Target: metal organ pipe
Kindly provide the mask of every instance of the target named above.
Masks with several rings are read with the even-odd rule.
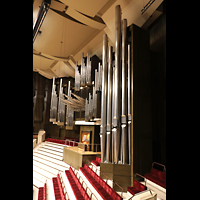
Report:
[[[116,83],[114,88],[115,90],[115,99],[114,116],[114,127],[117,127],[119,124],[119,105],[118,107],[119,101],[118,97],[119,91],[119,85],[120,63],[120,49],[121,31],[121,9],[120,5],[117,5],[115,8],[115,76],[115,83]]]
[[[126,41],[126,37],[127,21],[128,20],[124,19],[122,21],[122,106],[121,104],[122,108],[121,122],[122,138],[121,142],[122,159],[121,157],[122,164],[125,164],[127,160],[127,124],[126,125],[127,121],[127,73],[126,56],[126,46],[127,48]]]
[[[61,98],[64,98],[63,95],[62,79],[61,77],[60,82],[59,96],[58,111],[58,122],[64,122],[64,118],[65,106],[61,100]]]
[[[120,52],[121,28],[121,9],[120,5],[117,5],[115,8],[115,75],[114,73],[115,79],[115,84],[114,91],[115,95],[114,102],[115,100],[114,107],[113,125],[114,129],[113,131],[114,137],[114,163],[117,163],[118,161],[119,147],[120,137],[120,133],[119,122],[120,124],[119,115],[119,110],[120,112],[119,105],[119,86],[120,78],[119,80],[120,70]]]
[[[55,77],[53,77],[52,89],[51,100],[50,115],[50,120],[52,121],[56,121],[57,107],[57,96],[55,88],[56,88],[55,81]]]
[[[106,116],[107,98],[107,77],[108,73],[107,64],[107,49],[108,43],[107,34],[104,34],[103,37],[103,44],[102,61],[102,86],[101,103],[101,119],[100,134],[101,152],[101,157],[103,163],[104,161],[105,147],[105,143],[106,125]]]
[[[107,129],[106,127],[107,132],[106,137],[107,135],[106,152],[106,161],[109,162],[111,161],[110,156],[111,140],[112,136],[111,132],[112,116],[112,80],[113,76],[112,71],[112,57],[113,47],[111,46],[109,46],[108,53],[108,80],[107,101]]]
[[[130,58],[131,60],[130,55],[130,44],[128,44],[128,156],[129,154],[128,159],[130,165],[131,163],[131,62]]]
[[[114,101],[115,95],[114,91],[116,90],[114,90],[115,84],[115,75],[114,77],[115,71],[115,66],[113,63],[113,77],[112,92],[112,163],[114,163],[114,146],[115,138],[114,140],[115,133],[114,122],[113,118],[114,120],[114,109],[115,99]]]

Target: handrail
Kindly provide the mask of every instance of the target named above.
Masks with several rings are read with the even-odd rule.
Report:
[[[154,164],[154,163],[164,167],[163,170],[164,173],[164,169],[166,173],[166,169],[165,165],[155,162],[152,163],[152,169]]]
[[[82,181],[82,183],[79,181],[81,183],[82,187],[84,182],[86,186],[86,189],[85,190],[88,195],[90,194],[87,193],[87,189],[89,189],[91,195],[90,199],[92,199],[92,196],[93,194],[96,199],[97,200],[98,200],[96,196],[90,189],[85,182],[78,172],[78,169],[76,173],[75,174],[75,169],[72,165],[71,163],[70,166],[73,171],[78,179],[78,181],[81,177]],[[77,176],[77,174],[79,174],[79,179]]]
[[[142,191],[133,195],[128,199],[126,200],[129,200],[136,196],[149,191],[152,196],[153,196],[153,195],[150,189],[149,189]]]
[[[78,172],[78,170],[76,174],[77,174],[78,173],[79,174],[79,178],[78,179],[77,175],[76,176],[83,187],[83,182],[86,186],[86,190],[85,188],[87,194],[87,189],[89,189],[90,193],[91,194],[90,199],[92,199],[92,195],[94,195],[97,200],[98,200],[96,196],[90,189],[87,185],[86,183],[80,175]],[[82,179],[82,184],[79,179],[82,178],[80,179]]]
[[[97,147],[99,145],[100,147],[100,144],[84,144],[85,143],[74,141],[69,139],[65,139],[64,142],[65,140],[64,146],[67,146],[67,141],[70,143],[72,143],[73,150],[75,145],[76,144],[80,144],[84,146],[84,147],[80,149],[83,149],[84,152],[88,150],[85,150],[85,146],[87,145],[91,145],[92,146],[93,145],[94,146],[93,150],[94,148],[96,151],[92,150],[94,151],[92,152],[97,152]],[[60,139],[59,137],[51,137],[54,139],[58,139],[62,140],[64,139]],[[70,144],[69,146],[71,146]],[[94,147],[96,146],[96,148]]]
[[[111,180],[109,179],[108,178],[108,176],[104,173],[99,170],[96,166],[92,165],[92,169],[94,166],[96,169],[95,174],[97,171],[97,169],[100,173],[98,174],[104,174],[102,175],[106,176],[106,184],[108,180]],[[123,188],[117,183],[115,183],[112,179],[111,181],[113,182],[113,189],[116,184],[122,191],[121,192],[121,196],[123,199]],[[89,163],[88,167],[90,164],[91,166],[91,162],[88,160],[85,161]],[[94,171],[93,168],[92,170]]]
[[[81,142],[72,141],[73,140],[66,139],[64,144],[66,147],[67,143],[68,140],[69,144],[71,141],[73,143],[73,150],[76,143],[77,145],[78,143],[77,147],[80,143],[83,147],[84,148],[78,147],[82,149],[83,149],[84,152],[88,150],[85,150],[86,145],[94,145],[95,146],[96,145],[96,151],[92,151],[95,152],[97,152],[97,145],[101,146],[100,145],[100,144],[85,144]],[[94,147],[94,149],[95,149],[95,148]]]
[[[146,187],[146,178],[143,176],[137,173],[135,175],[135,179],[137,174],[139,176],[143,178],[144,178],[145,184]]]
[[[67,199],[70,200],[69,196],[66,189],[63,179],[61,175],[60,170],[58,170],[58,172],[61,182],[61,186],[64,187],[64,188],[66,192],[65,193],[65,198],[67,194]],[[61,179],[62,179],[62,180],[61,181]]]

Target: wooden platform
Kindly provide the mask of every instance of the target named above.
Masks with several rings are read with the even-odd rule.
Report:
[[[100,163],[100,171],[107,175],[109,179],[114,181],[114,182],[119,184],[123,189],[123,192],[127,192],[127,187],[131,185],[131,165],[127,165],[107,163]],[[121,191],[120,188],[116,185],[113,187],[115,191]],[[105,175],[101,174],[101,178],[105,179],[106,178]]]
[[[101,152],[85,151],[83,149],[76,146],[77,147],[64,147],[63,150],[63,161],[68,164],[73,166],[74,167],[78,170],[79,170],[79,168],[84,166],[84,164],[88,164],[87,161],[88,159],[91,163],[91,161],[96,159],[96,156],[100,156],[101,154]]]

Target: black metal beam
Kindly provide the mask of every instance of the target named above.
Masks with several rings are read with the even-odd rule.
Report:
[[[39,29],[40,29],[46,15],[49,9],[51,2],[51,0],[43,0],[38,13],[37,17],[33,26],[33,44],[37,36]]]

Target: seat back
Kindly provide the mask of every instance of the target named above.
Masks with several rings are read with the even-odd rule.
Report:
[[[107,188],[107,184],[104,180],[102,183],[102,186],[105,190]]]
[[[97,157],[96,156],[96,161],[100,163],[101,162],[101,158]]]
[[[134,185],[133,186],[138,190],[140,190],[140,185],[139,181],[135,180],[134,181]]]
[[[107,186],[106,189],[107,192],[110,196],[112,194],[113,190],[110,186]]]
[[[84,164],[84,169],[85,167],[86,171],[88,171],[88,167],[87,164]]]
[[[140,191],[143,191],[147,189],[147,187],[141,183],[140,184]]]
[[[160,180],[165,181],[166,181],[166,173],[162,172],[163,171],[158,171],[158,176]]]
[[[153,168],[151,168],[151,174],[154,176],[158,177],[158,173],[159,171],[157,169]]]
[[[99,180],[99,184],[103,187],[103,181],[104,183],[103,179],[100,178]]]
[[[113,190],[112,195],[111,193],[111,197],[115,200],[121,200],[122,199],[120,195],[116,194],[118,193]]]

